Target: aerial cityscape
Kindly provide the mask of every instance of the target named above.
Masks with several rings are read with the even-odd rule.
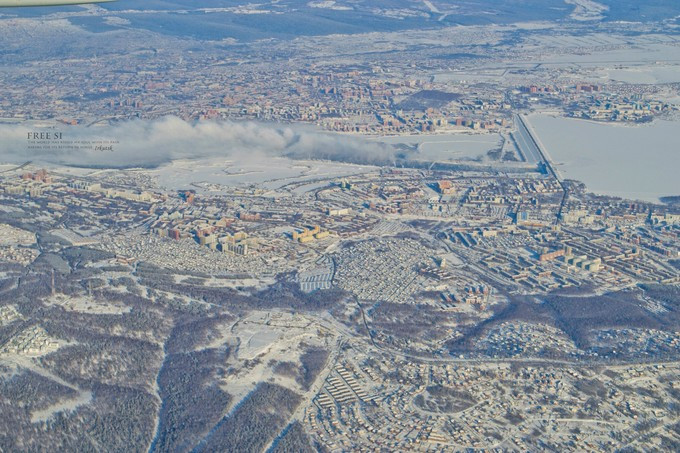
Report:
[[[0,452],[497,452],[514,451],[671,452],[680,450],[680,50],[680,4],[671,1],[595,0],[262,0],[124,0],[67,5],[74,2],[18,0],[0,6]]]

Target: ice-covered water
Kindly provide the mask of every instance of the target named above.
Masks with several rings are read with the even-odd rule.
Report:
[[[488,151],[499,149],[502,144],[502,138],[499,133],[483,134],[474,134],[453,133],[433,135],[409,135],[382,137],[376,140],[392,145],[404,145],[415,148],[410,157],[415,160],[440,161],[460,160],[481,158],[485,157]]]
[[[365,166],[335,162],[294,160],[282,157],[274,157],[264,160],[231,161],[220,158],[208,158],[196,160],[178,160],[150,171],[158,178],[158,182],[161,187],[174,190],[178,189],[195,188],[202,192],[206,190],[206,185],[218,185],[228,187],[245,187],[253,185],[266,189],[277,189],[292,183],[300,184],[307,182],[311,184],[321,181],[327,184],[329,180],[367,172],[375,169],[375,167]],[[219,187],[213,187],[211,191],[220,193]],[[306,187],[308,191],[314,187]]]
[[[536,114],[528,119],[557,169],[566,178],[580,180],[593,192],[633,199],[656,201],[663,196],[680,195],[680,137],[678,133],[680,121],[658,120],[651,124],[631,126],[599,123],[567,118]]]
[[[627,83],[642,84],[657,84],[676,83],[680,82],[680,65],[671,65],[667,66],[634,67],[623,69],[614,69],[606,71],[607,77],[616,81],[622,81]]]

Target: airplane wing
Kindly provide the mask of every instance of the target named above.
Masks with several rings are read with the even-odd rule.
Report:
[[[0,8],[5,7],[35,7],[71,5],[110,2],[117,0],[0,0]]]

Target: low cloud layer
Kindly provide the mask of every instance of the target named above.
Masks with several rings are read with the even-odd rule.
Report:
[[[134,167],[155,167],[177,159],[221,157],[232,159],[256,159],[271,156],[285,156],[297,159],[322,159],[367,164],[382,164],[393,160],[392,148],[355,137],[325,133],[311,127],[301,126],[279,126],[250,122],[227,122],[207,121],[188,123],[176,117],[166,117],[158,120],[133,120],[106,127],[62,126],[52,129],[40,128],[23,125],[0,125],[0,161],[7,163],[22,163],[28,161],[85,167],[125,168]],[[31,142],[29,134],[42,132],[63,133],[60,139],[49,138],[48,144]],[[106,148],[108,141],[114,141],[112,151]]]

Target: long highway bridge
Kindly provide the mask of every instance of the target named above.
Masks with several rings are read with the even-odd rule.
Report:
[[[550,175],[557,181],[563,191],[563,195],[556,218],[556,223],[558,223],[563,209],[568,197],[568,191],[563,182],[561,177],[554,167],[547,154],[536,137],[523,115],[516,114],[515,117],[515,122],[517,129],[516,141],[526,161],[531,161],[542,162]]]

